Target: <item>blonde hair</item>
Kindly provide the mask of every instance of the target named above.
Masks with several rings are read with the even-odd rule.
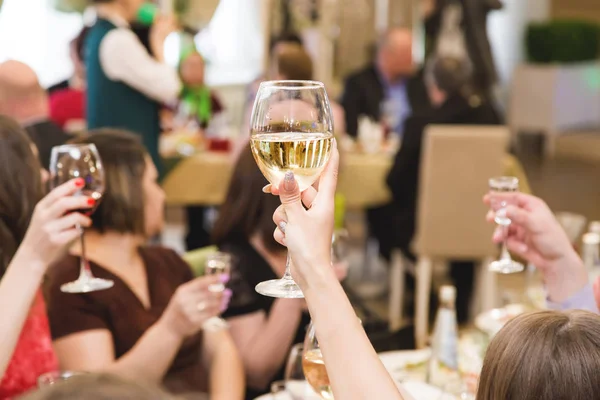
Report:
[[[490,344],[485,357],[476,399],[483,400],[587,400],[599,397],[600,391],[600,316],[589,312],[580,310],[567,312],[545,311],[523,314],[510,321],[495,337]]]

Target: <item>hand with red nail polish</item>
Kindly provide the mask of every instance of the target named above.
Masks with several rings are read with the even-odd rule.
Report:
[[[79,236],[78,226],[87,227],[91,226],[91,219],[83,214],[74,211],[88,209],[92,204],[89,198],[75,195],[83,185],[83,180],[79,177],[57,187],[53,190],[36,205],[28,229],[20,247],[19,251],[27,253],[29,257],[33,257],[42,261],[44,265],[48,266],[61,255],[65,252],[67,247]]]
[[[491,207],[486,219],[493,224],[493,213],[500,203],[506,202],[507,215],[511,220],[507,244],[510,251],[526,260],[537,268],[543,275],[549,298],[555,302],[562,302],[583,288],[588,282],[587,272],[582,261],[574,249],[565,232],[546,203],[542,199],[522,193],[491,193],[484,196],[484,203]],[[502,242],[502,234],[497,229],[493,236],[493,242],[498,243]]]

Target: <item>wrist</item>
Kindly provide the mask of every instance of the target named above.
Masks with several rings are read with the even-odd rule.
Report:
[[[10,263],[10,265],[18,266],[19,270],[23,271],[32,276],[42,279],[48,268],[48,262],[38,255],[31,249],[27,246],[23,246],[18,249]]]
[[[166,340],[178,343],[182,342],[186,338],[183,334],[176,329],[175,330],[172,323],[171,323],[163,316],[156,322],[153,328],[157,331],[160,336]]]
[[[564,257],[554,261],[544,269],[544,281],[550,301],[557,303],[563,302],[571,297],[582,289],[587,284],[589,279],[587,271],[583,262],[577,253],[571,248]]]

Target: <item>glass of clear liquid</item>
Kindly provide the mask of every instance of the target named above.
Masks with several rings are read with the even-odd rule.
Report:
[[[500,258],[492,262],[489,267],[491,271],[504,274],[509,274],[522,272],[525,269],[523,264],[512,259],[507,247],[508,234],[511,221],[506,212],[507,203],[502,201],[495,213],[495,223],[503,229],[503,240]],[[489,181],[490,192],[495,193],[517,192],[519,189],[519,182],[517,177],[506,176],[491,178]]]
[[[214,275],[221,276],[230,274],[231,266],[231,255],[223,252],[216,252],[207,256],[205,267],[205,276]],[[207,320],[204,324],[204,329],[215,330],[226,329],[228,326],[227,322],[223,319],[215,316]],[[225,291],[225,283],[217,283],[209,286],[207,290],[217,293]]]
[[[256,162],[266,179],[273,185],[278,186],[288,172],[292,172],[302,192],[316,182],[324,169],[330,157],[333,144],[333,123],[329,100],[324,86],[321,82],[309,81],[270,81],[261,83],[255,101],[251,121],[251,147]],[[257,292],[266,296],[284,298],[304,298],[303,293],[293,279],[291,273],[291,261],[288,255],[284,277],[278,279],[259,283],[256,287]]]

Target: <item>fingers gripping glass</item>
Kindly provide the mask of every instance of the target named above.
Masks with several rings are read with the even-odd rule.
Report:
[[[79,196],[88,196],[95,200],[94,208],[90,209],[74,210],[83,214],[91,215],[99,203],[104,192],[105,186],[105,177],[101,159],[94,144],[84,144],[82,145],[65,145],[52,148],[50,165],[51,183],[52,187],[56,187],[75,178],[83,179],[84,185],[80,191],[74,195]],[[84,231],[83,227],[79,226],[80,234],[81,255],[80,260],[80,274],[78,280],[61,285],[61,291],[68,293],[85,293],[107,289],[113,286],[113,281],[94,277],[86,257]]]
[[[269,81],[261,84],[255,101],[251,121],[251,146],[254,157],[265,178],[274,186],[278,186],[287,172],[292,172],[302,191],[312,185],[320,176],[330,158],[333,142],[333,125],[330,105],[323,83],[311,81]],[[285,273],[282,279],[261,282],[256,287],[257,292],[266,296],[285,298],[300,298],[304,297],[300,289],[293,279],[290,271],[291,261],[288,254]]]
[[[507,247],[507,242],[511,220],[507,216],[507,210],[506,212],[507,203],[503,200],[499,205],[499,207],[495,214],[495,223],[500,226],[503,232],[503,240],[500,258],[489,265],[490,270],[499,273],[506,274],[517,273],[524,270],[524,265],[512,259]],[[519,188],[519,182],[517,178],[513,177],[496,177],[489,180],[490,193],[517,192]]]

